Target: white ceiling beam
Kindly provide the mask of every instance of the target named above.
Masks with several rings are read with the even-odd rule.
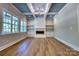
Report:
[[[57,12],[50,12],[46,15],[53,15],[57,14]]]
[[[42,14],[45,14],[45,12],[40,12],[40,16]],[[39,12],[34,12],[34,14],[38,14],[39,16]]]
[[[56,12],[50,12],[48,13],[47,14],[47,15],[49,14],[53,14],[51,15],[56,14],[58,13]],[[45,12],[40,12],[40,14],[46,14]],[[34,14],[39,14],[39,12],[34,12]]]
[[[50,7],[49,3],[47,3],[45,13],[48,12],[49,7]]]
[[[32,14],[34,17],[35,19],[34,11],[31,3],[27,3],[27,4],[29,8],[32,13]]]
[[[47,15],[52,4],[53,3],[47,3],[46,9],[44,17],[45,19]]]
[[[34,15],[31,13],[22,13],[25,15]]]

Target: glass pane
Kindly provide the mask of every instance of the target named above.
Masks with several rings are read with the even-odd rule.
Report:
[[[6,32],[11,32],[11,14],[7,13],[8,12],[3,12],[3,31]]]
[[[17,32],[18,30],[18,18],[14,16],[13,17],[12,25],[13,23],[12,28],[13,33],[14,32]]]
[[[21,20],[21,32],[26,32],[26,21],[25,20]]]
[[[15,32],[13,27],[12,32]]]
[[[16,26],[12,25],[12,29],[14,29],[14,27]]]
[[[8,28],[11,29],[11,24],[8,24]]]

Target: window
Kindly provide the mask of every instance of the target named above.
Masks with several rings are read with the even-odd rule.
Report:
[[[18,18],[14,16],[13,15],[12,26],[12,32],[18,32]]]
[[[21,20],[21,26],[20,31],[22,32],[26,32],[26,20]]]
[[[3,12],[3,32],[6,33],[10,33],[11,31],[11,15],[9,13],[5,12]]]
[[[12,33],[20,32],[18,31],[20,27],[20,29],[21,32],[26,32],[26,20],[25,19],[21,20],[21,26],[19,27],[19,22],[18,17],[14,16],[13,16],[10,14],[4,11],[3,14],[3,33],[9,33],[14,32]]]
[[[9,33],[14,32],[12,33],[17,32],[18,32],[18,18],[14,16],[13,16],[10,14],[4,11],[3,14],[3,33]]]

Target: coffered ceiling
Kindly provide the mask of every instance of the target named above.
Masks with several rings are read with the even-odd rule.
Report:
[[[13,3],[14,6],[23,13],[31,13],[31,12],[26,3]]]
[[[40,12],[38,11],[42,12],[45,12],[46,8],[46,5],[48,4],[44,3],[32,3],[32,6],[34,10],[34,12]]]
[[[59,12],[60,10],[66,3],[52,3],[51,7],[50,8],[49,12]]]
[[[27,4],[33,14],[36,15],[36,14],[39,15],[46,14],[48,11],[50,4],[51,3],[29,3]]]
[[[24,14],[30,17],[32,17],[30,18],[37,16],[35,17],[42,15],[48,17],[52,17],[58,13],[65,5],[67,3],[13,3],[14,6],[20,11]]]
[[[52,3],[48,13],[47,18],[53,17],[64,7],[66,3]]]

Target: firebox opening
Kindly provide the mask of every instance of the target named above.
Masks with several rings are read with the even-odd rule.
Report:
[[[36,31],[36,34],[44,34],[44,31]]]

